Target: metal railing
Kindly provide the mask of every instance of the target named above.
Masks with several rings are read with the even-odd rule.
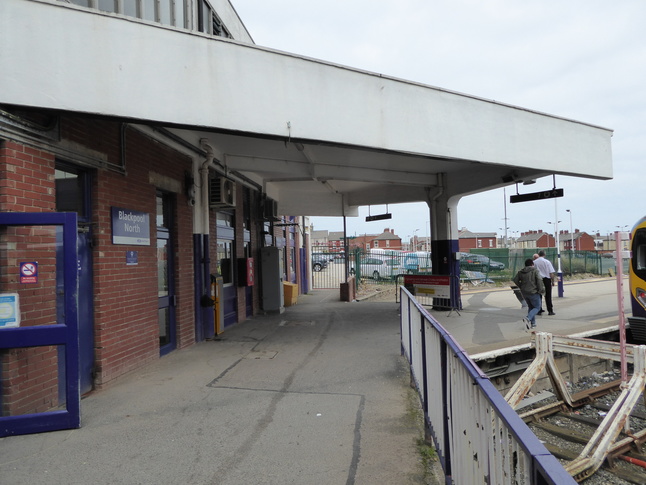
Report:
[[[465,484],[564,485],[576,483],[554,456],[550,454],[485,375],[447,331],[426,311],[404,287],[400,287],[400,316],[402,353],[408,360],[424,412],[426,429],[431,435],[446,477],[446,484]]]

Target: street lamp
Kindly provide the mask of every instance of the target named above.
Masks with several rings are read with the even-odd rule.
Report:
[[[508,248],[508,235],[507,231],[509,228],[510,227],[507,227],[503,228],[499,228],[499,230],[504,231],[504,233],[502,237],[503,247]]]
[[[417,229],[415,229],[413,233],[413,239],[414,249],[412,250],[416,251],[418,250],[417,237],[416,233],[420,230],[419,228]]]
[[[575,247],[574,246],[574,236],[572,228],[573,228],[572,223],[572,213],[570,209],[567,209],[566,212],[568,212],[570,217],[570,227],[571,247],[571,251],[574,251]]]
[[[561,262],[560,245],[559,239],[558,224],[563,221],[558,220],[554,223],[555,231],[555,242],[557,253],[557,267],[558,289],[558,296],[563,298],[563,279]],[[552,224],[550,221],[548,224]]]
[[[558,231],[558,223],[560,223],[563,221],[558,221],[555,223],[548,221],[547,224],[554,225],[555,229],[555,245],[557,250],[557,254],[559,251],[559,247],[560,245]]]

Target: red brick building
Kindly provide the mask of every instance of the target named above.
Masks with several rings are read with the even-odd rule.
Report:
[[[565,232],[560,232],[559,237],[560,246],[562,250],[569,250],[573,249],[576,251],[593,251],[597,249],[595,243],[595,238],[585,232],[581,232],[576,228],[573,233]]]
[[[483,248],[497,248],[497,234],[494,232],[490,232],[474,233],[465,228],[464,228],[459,231],[459,247],[460,251],[468,252],[470,250],[476,248],[478,249]]]

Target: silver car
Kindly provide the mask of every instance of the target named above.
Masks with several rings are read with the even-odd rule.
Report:
[[[378,280],[384,278],[392,278],[402,272],[400,261],[396,258],[390,258],[369,256],[362,259],[360,263],[360,276],[365,277],[369,277]],[[356,275],[355,262],[351,262],[349,271],[351,275]]]

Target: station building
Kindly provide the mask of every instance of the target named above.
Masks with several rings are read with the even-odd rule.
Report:
[[[79,352],[81,393],[95,389],[170,352],[210,338],[264,310],[261,289],[261,248],[272,247],[278,252],[280,266],[272,276],[279,282],[292,282],[307,292],[304,243],[307,222],[301,217],[279,217],[276,204],[257,183],[226,171],[215,157],[212,145],[184,142],[158,127],[113,117],[1,103],[0,108],[0,211],[8,213],[71,212],[77,214]],[[1,294],[19,294],[22,325],[62,322],[62,294],[59,238],[55,229],[37,226],[28,229],[3,226],[0,235]],[[62,359],[55,346],[17,349],[2,352],[0,401],[3,416],[45,411],[58,406],[62,391],[58,378]],[[118,15],[127,23],[129,14],[142,20],[180,25],[207,35],[232,37],[234,32],[247,42],[249,37],[228,3],[220,14],[227,19],[226,25],[207,2],[159,2],[153,14],[141,6],[130,11],[127,2],[75,1],[77,12],[93,16],[93,8]],[[35,263],[39,274],[30,282],[24,282],[18,266],[23,260]],[[213,308],[217,292],[218,308]]]
[[[3,0],[0,4],[0,60],[5,68],[0,84],[0,294],[5,314],[0,316],[0,403],[3,417],[55,410],[75,382],[61,377],[79,362],[79,394],[98,388],[173,351],[210,338],[262,311],[283,311],[283,283],[293,283],[299,292],[309,291],[308,216],[356,216],[361,205],[427,201],[431,221],[433,268],[441,274],[459,274],[457,204],[463,195],[553,174],[607,178],[611,177],[610,130],[422,85],[255,46],[232,4],[226,0],[101,1],[97,0]],[[74,342],[62,340],[60,326],[70,319],[78,322],[78,359]],[[32,215],[74,214],[74,239],[60,219],[32,219]],[[43,334],[28,333],[42,325]],[[72,262],[66,250],[74,245]]]

